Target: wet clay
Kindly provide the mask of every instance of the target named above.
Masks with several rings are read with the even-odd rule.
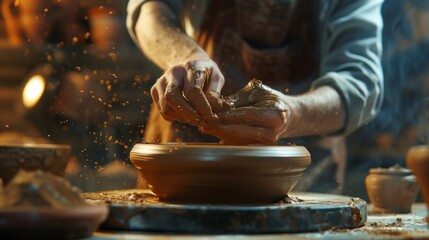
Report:
[[[267,144],[271,145],[276,144],[279,136],[284,132],[286,120],[286,113],[289,109],[281,98],[282,94],[262,84],[262,81],[254,79],[250,81],[247,85],[236,93],[227,97],[219,96],[217,101],[211,99],[210,102],[215,102],[216,108],[221,105],[225,106],[218,112],[219,124],[212,124],[204,122],[199,123],[199,130],[203,133],[213,135],[220,139],[223,144],[239,145],[258,144]],[[215,96],[210,95],[212,99]]]
[[[412,173],[410,169],[401,168],[400,166],[396,165],[390,168],[374,168],[369,170],[370,174],[366,177],[365,181],[367,192],[373,206],[373,212],[390,213],[407,213],[411,212],[411,206],[417,196],[418,190],[418,184],[415,177]]]
[[[415,146],[410,148],[406,156],[406,160],[407,164],[416,176],[420,185],[420,189],[421,191],[427,207],[429,208],[429,145],[421,145],[419,146]],[[429,215],[426,220],[429,225]]]
[[[269,88],[263,84],[261,80],[253,79],[243,88],[236,93],[232,95],[224,97],[224,101],[226,101],[230,107],[240,107],[252,105],[266,98],[269,103],[270,99],[272,101],[277,99],[276,95],[272,93],[274,90]],[[286,110],[284,109],[278,109],[281,110]]]
[[[291,191],[311,161],[309,152],[303,147],[297,146],[232,146],[216,144],[197,144],[173,143],[171,144],[136,144],[131,151],[130,158],[133,164],[147,181],[151,189],[161,201],[181,203],[206,203],[235,204],[272,203],[282,198]]]

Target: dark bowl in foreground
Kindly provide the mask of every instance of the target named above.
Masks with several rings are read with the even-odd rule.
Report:
[[[131,151],[130,160],[145,179],[153,192],[163,201],[181,203],[250,204],[261,204],[273,203],[285,197],[292,189],[311,162],[311,157],[306,148],[299,146],[239,146],[211,144],[162,143],[164,144],[136,144]]]
[[[44,144],[24,144],[20,145],[0,145],[0,177],[6,185],[15,175],[19,169],[34,170],[39,169],[47,171],[59,176],[63,176],[71,153],[71,147],[68,145]]]

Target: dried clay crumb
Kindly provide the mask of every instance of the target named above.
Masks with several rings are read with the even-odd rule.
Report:
[[[279,200],[275,201],[274,203],[281,205],[291,204],[295,204],[303,202],[304,200],[301,199],[297,197],[285,195],[284,197]]]
[[[404,226],[404,224],[401,218],[397,218],[396,221],[396,222],[389,223],[379,222],[375,222],[368,224],[371,227],[377,228],[394,227],[400,227]]]
[[[383,235],[400,236],[408,236],[409,234],[405,232],[399,231],[401,230],[385,229],[379,229],[375,231],[368,231],[369,234],[379,235]]]

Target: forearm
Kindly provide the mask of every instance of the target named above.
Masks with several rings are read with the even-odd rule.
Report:
[[[343,102],[347,117],[345,127],[338,134],[346,135],[351,133],[364,124],[373,119],[381,108],[383,92],[383,74],[380,61],[381,51],[381,31],[383,22],[381,17],[380,10],[383,0],[332,0],[325,3],[332,3],[325,22],[321,27],[323,32],[321,42],[321,56],[320,77],[313,82],[312,87],[314,89],[325,86],[332,86],[340,95]]]
[[[287,103],[290,109],[287,113],[286,112],[288,121],[286,130],[282,137],[291,137],[313,135],[322,135],[331,134],[341,130],[344,128],[346,120],[346,112],[345,107],[339,94],[334,88],[328,86],[324,86],[315,89],[305,94],[297,96],[287,96]]]
[[[141,8],[140,15],[136,24],[135,32],[140,45],[145,54],[162,69],[166,69],[172,66],[182,63],[185,59],[200,58],[208,58],[208,57],[204,50],[191,38],[184,32],[176,16],[167,4],[157,1],[150,1],[143,4]]]

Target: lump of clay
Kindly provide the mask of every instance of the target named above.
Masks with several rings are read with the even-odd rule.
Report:
[[[2,193],[0,193],[0,208],[29,207],[41,207],[52,208],[76,206],[82,206],[87,205],[79,194],[79,190],[71,185],[68,181],[51,173],[42,171],[43,170],[32,171],[20,170],[8,185],[4,188]]]

